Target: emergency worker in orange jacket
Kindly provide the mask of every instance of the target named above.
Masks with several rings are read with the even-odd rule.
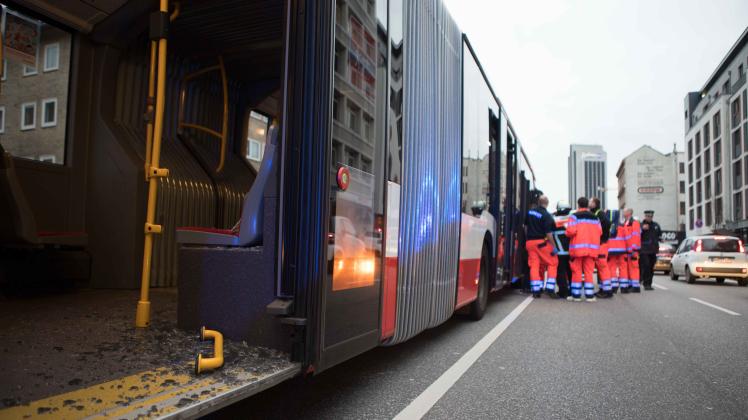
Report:
[[[639,221],[633,217],[633,209],[628,208],[624,210],[624,224],[626,228],[627,267],[628,274],[630,282],[630,292],[637,293],[641,293],[640,284],[639,257],[639,251],[641,247],[641,229]],[[621,293],[628,293],[629,290],[622,290]]]
[[[570,240],[570,251],[572,275],[571,290],[572,295],[567,299],[581,302],[582,284],[584,282],[584,293],[588,302],[596,301],[594,288],[594,273],[595,261],[598,257],[600,246],[600,239],[602,232],[599,219],[588,210],[589,200],[585,197],[580,197],[577,201],[578,209],[570,218],[567,224],[566,235]]]
[[[611,210],[608,215],[609,222],[611,223],[611,229],[610,238],[608,242],[608,263],[611,279],[612,293],[616,294],[620,286],[621,290],[629,288],[627,253],[626,243],[627,229],[621,222],[619,210]]]

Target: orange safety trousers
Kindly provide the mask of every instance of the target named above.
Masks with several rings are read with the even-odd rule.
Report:
[[[596,257],[588,256],[583,256],[579,257],[573,257],[570,262],[572,272],[571,293],[574,298],[580,298],[582,290],[582,283],[584,283],[585,296],[590,297],[594,297],[594,272]]]
[[[608,263],[608,243],[600,244],[599,254],[595,260],[595,265],[597,269],[598,277],[598,281],[600,288],[604,291],[611,291],[611,276]]]
[[[543,287],[543,269],[541,272],[541,265],[546,269],[548,277],[546,287],[548,290],[555,289],[558,262],[558,258],[552,254],[553,248],[552,244],[548,243],[546,239],[536,239],[526,241],[526,249],[528,253],[528,263],[530,270],[530,284],[533,293],[539,293]]]
[[[613,288],[619,288],[617,287],[626,288],[629,286],[627,254],[611,254],[608,258],[609,271],[611,275],[612,285]]]
[[[639,261],[639,257],[638,252],[634,252],[627,255],[627,265],[628,275],[631,287],[636,289],[640,288],[640,280]]]

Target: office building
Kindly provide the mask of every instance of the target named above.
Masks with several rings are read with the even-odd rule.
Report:
[[[570,147],[570,153],[568,159],[569,202],[573,206],[575,206],[577,198],[581,196],[590,197],[597,196],[601,198],[603,208],[607,208],[606,189],[607,154],[600,145],[590,145],[572,144]]]
[[[748,66],[748,29],[746,29],[725,56],[700,90],[686,94],[684,102],[685,134],[684,140],[688,163],[687,226],[688,234],[703,234],[718,231],[739,234],[744,237],[748,234],[748,218],[746,214],[746,204],[748,181],[748,126],[746,80],[746,70]]]
[[[616,174],[618,181],[618,208],[622,210],[626,208],[633,208],[635,216],[642,218],[644,210],[655,210],[655,219],[664,231],[681,231],[685,229],[682,220],[686,210],[685,193],[686,184],[684,178],[685,172],[684,153],[675,151],[664,154],[645,144],[626,157],[621,161]]]

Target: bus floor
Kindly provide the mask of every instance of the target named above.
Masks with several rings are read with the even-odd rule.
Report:
[[[55,418],[79,418],[101,415],[118,418],[155,417],[197,417],[251,395],[299,373],[300,365],[290,362],[287,354],[241,342],[224,341],[224,366],[216,371],[197,376],[194,372],[194,364],[198,351],[209,357],[213,354],[212,342],[200,343],[197,331],[187,332],[176,328],[176,289],[155,289],[151,291],[152,325],[146,329],[135,329],[134,314],[139,292],[127,290],[96,290],[84,289],[77,292],[30,298],[0,299],[0,419],[37,417],[45,414]]]

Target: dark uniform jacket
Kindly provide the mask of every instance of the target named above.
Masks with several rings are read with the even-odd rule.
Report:
[[[605,212],[600,209],[596,209],[594,214],[600,222],[602,231],[600,242],[602,245],[608,242],[610,235],[611,224],[607,217]]]
[[[528,211],[526,222],[527,230],[527,240],[545,239],[547,234],[552,232],[556,226],[553,218],[544,207],[539,206]]]
[[[657,254],[659,247],[659,239],[661,235],[661,229],[658,223],[654,221],[650,222],[645,220],[640,223],[642,227],[641,234],[641,247],[640,254]],[[643,226],[649,225],[649,229],[645,230]]]

